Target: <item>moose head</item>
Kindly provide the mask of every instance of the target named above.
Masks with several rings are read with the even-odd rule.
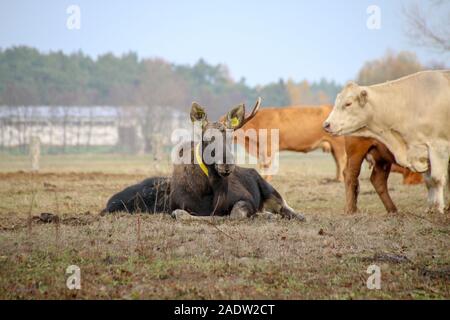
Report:
[[[190,115],[191,121],[196,125],[201,126],[201,142],[195,145],[195,159],[207,176],[212,172],[216,173],[221,177],[227,177],[232,173],[235,167],[235,162],[232,150],[232,136],[234,131],[240,128],[254,117],[258,111],[261,103],[261,98],[258,98],[254,107],[250,115],[246,116],[245,109],[245,105],[241,104],[233,108],[223,117],[219,121],[213,122],[208,121],[206,110],[196,102],[192,103]]]

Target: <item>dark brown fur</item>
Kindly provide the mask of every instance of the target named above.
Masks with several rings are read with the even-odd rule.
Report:
[[[139,183],[130,186],[112,196],[108,201],[105,208],[100,212],[102,214],[118,212],[139,213],[155,213],[168,212],[169,208],[170,179],[163,177],[151,177],[153,178],[148,178]]]
[[[171,181],[170,206],[172,212],[180,209],[192,215],[201,216],[215,215],[220,216],[237,214],[249,217],[264,209],[274,213],[281,214],[283,217],[305,219],[300,215],[294,212],[287,204],[278,192],[253,169],[243,168],[235,165],[234,160],[230,162],[223,159],[210,164],[204,161],[208,172],[208,176],[203,172],[199,164],[194,162],[196,145],[193,141],[183,144],[179,151],[179,155],[190,155],[191,163],[175,164]],[[202,155],[209,144],[214,143],[207,138],[208,129],[218,130],[223,138],[224,154],[230,151],[232,140],[226,140],[226,130],[235,130],[239,128],[255,114],[260,105],[258,101],[250,117],[245,118],[245,107],[241,105],[230,111],[225,119],[220,122],[208,122],[205,111],[197,104],[193,104],[191,114],[192,121],[198,121],[202,123],[202,138],[200,151]],[[238,125],[231,125],[231,118],[238,119]]]
[[[236,203],[241,202],[240,206],[244,206],[248,216],[252,215],[259,211],[263,210],[264,205],[274,202],[278,204],[278,208],[264,208],[267,209],[277,209],[280,214],[288,213],[284,207],[284,201],[278,192],[268,183],[263,179],[255,169],[243,168],[236,165],[231,175],[224,177],[218,174],[213,165],[207,165],[209,176],[206,176],[198,164],[193,163],[191,164],[185,164],[175,165],[172,178],[170,198],[170,206],[171,210],[181,209],[186,211],[193,215],[204,216],[215,215],[220,216],[229,215]],[[194,145],[190,144],[185,146],[186,150],[194,155],[193,149]]]

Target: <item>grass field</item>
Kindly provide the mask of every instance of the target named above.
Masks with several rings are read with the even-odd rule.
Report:
[[[170,174],[169,164],[154,163],[144,156],[98,155],[44,156],[40,174],[28,173],[29,162],[26,157],[0,155],[0,299],[126,298],[225,299],[315,299],[322,298],[341,299],[380,298],[409,299],[450,298],[450,215],[426,214],[426,186],[403,186],[399,175],[393,173],[390,179],[390,192],[401,213],[388,216],[370,184],[366,168],[362,174],[359,204],[360,214],[344,215],[344,184],[329,181],[334,177],[334,163],[329,155],[320,153],[302,154],[282,154],[280,173],[274,177],[273,184],[285,197],[292,207],[306,215],[307,223],[260,217],[249,220],[232,220],[225,218],[207,218],[203,221],[175,221],[166,215],[133,215],[123,214],[101,217],[98,213],[111,195],[126,186],[155,174]],[[66,267],[77,264],[81,270],[81,290],[69,290],[66,286]],[[369,290],[366,286],[368,266],[373,264],[381,267],[381,290]],[[42,223],[37,217],[42,213],[56,213],[60,219],[55,223]]]

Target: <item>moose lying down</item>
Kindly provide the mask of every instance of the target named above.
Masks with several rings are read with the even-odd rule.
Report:
[[[103,213],[119,211],[136,212],[170,212],[175,219],[188,214],[195,216],[217,216],[250,217],[263,210],[280,215],[287,218],[296,218],[300,220],[305,220],[304,216],[295,212],[286,202],[280,194],[253,169],[236,166],[231,152],[232,146],[232,133],[254,117],[258,110],[261,102],[259,98],[252,112],[247,118],[245,114],[245,108],[243,104],[232,109],[220,122],[209,122],[205,110],[198,104],[193,102],[190,115],[192,122],[200,127],[201,137],[198,142],[192,141],[185,143],[177,150],[180,158],[189,160],[174,164],[173,173],[170,180],[162,178],[149,178],[139,184],[129,187],[115,195],[109,200]]]

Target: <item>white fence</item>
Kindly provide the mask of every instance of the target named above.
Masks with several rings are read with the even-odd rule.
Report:
[[[33,137],[39,137],[42,145],[46,147],[58,147],[55,149],[64,152],[70,147],[89,148],[97,146],[109,146],[118,151],[137,152],[149,151],[155,144],[154,139],[159,139],[157,146],[162,148],[170,143],[170,136],[173,129],[186,126],[187,114],[170,107],[118,106],[34,106],[0,106],[0,146],[1,150],[25,149]]]

